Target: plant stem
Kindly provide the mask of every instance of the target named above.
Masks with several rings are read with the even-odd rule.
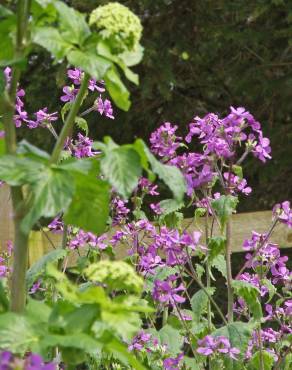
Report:
[[[28,264],[28,234],[22,232],[20,227],[21,219],[14,219],[15,227],[14,253],[13,258],[13,268],[11,290],[11,310],[15,312],[22,312],[25,306],[26,300],[26,272]]]
[[[227,281],[228,303],[228,315],[227,313],[228,323],[234,322],[233,321],[233,309],[234,297],[232,285],[232,269],[231,256],[232,252],[231,239],[231,222],[230,217],[226,225],[226,265]]]
[[[207,296],[210,301],[222,319],[225,325],[229,324],[228,323],[223,314],[220,308],[215,301],[208,291],[204,286],[198,277],[194,268],[191,261],[191,258],[187,249],[186,250],[188,259],[188,263],[191,271],[191,275],[194,280],[198,285],[204,292]]]
[[[88,87],[88,82],[90,78],[89,74],[85,74],[82,81],[79,91],[67,117],[61,132],[58,138],[54,148],[50,159],[50,163],[53,164],[57,163],[64,146],[66,140],[75,122],[75,119],[77,115]]]
[[[210,269],[210,265],[208,257],[208,253],[207,255],[206,268],[206,286],[208,290],[211,286]],[[211,308],[211,304],[210,300],[208,300],[207,307],[207,314],[208,326],[209,332],[211,332],[212,326]],[[208,224],[209,220],[208,219],[208,210],[205,219],[205,233],[206,243],[208,246],[209,234],[209,229]]]
[[[14,226],[15,234],[13,260],[13,268],[11,288],[11,310],[17,312],[23,311],[26,299],[26,282],[25,278],[28,261],[28,233],[24,233],[21,229],[21,222],[25,214],[23,207],[24,199],[21,187],[11,187],[11,195],[14,214]],[[3,122],[5,130],[5,134],[6,150],[8,154],[15,154],[17,146],[16,129],[13,119],[15,111],[15,104],[17,88],[21,73],[19,67],[12,68],[12,77],[8,93],[6,96],[3,117]],[[21,59],[24,55],[24,43],[27,33],[27,26],[30,10],[31,0],[19,0],[17,8],[17,29],[16,34],[15,59]]]

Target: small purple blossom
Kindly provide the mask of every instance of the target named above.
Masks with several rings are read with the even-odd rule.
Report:
[[[182,138],[175,135],[178,126],[172,126],[170,122],[166,122],[155,131],[151,134],[150,141],[151,145],[151,149],[153,153],[165,158],[169,159],[175,156],[177,150],[181,144]]]
[[[77,95],[78,91],[74,86],[64,86],[62,92],[63,90],[64,95],[61,96],[60,100],[63,102],[70,102],[74,101]]]
[[[113,113],[113,109],[111,103],[109,99],[102,100],[101,96],[99,96],[99,97],[96,101],[95,106],[95,110],[97,110],[101,115],[105,115],[107,117],[111,119],[114,119]]]
[[[179,370],[181,367],[182,363],[181,363],[183,359],[184,355],[183,353],[182,353],[177,356],[178,357],[172,358],[170,357],[165,359],[163,362],[163,368],[166,370]]]
[[[153,299],[157,301],[166,305],[175,306],[178,304],[185,302],[185,298],[179,295],[178,292],[185,291],[185,287],[181,284],[180,283],[178,287],[175,287],[175,283],[178,278],[174,275],[170,275],[167,279],[162,281],[160,280],[155,280],[154,284],[154,288],[152,294]]]
[[[197,348],[197,352],[202,355],[206,356],[215,355],[219,353],[221,353],[235,360],[237,360],[236,356],[240,353],[239,349],[235,347],[231,347],[231,345],[229,339],[223,336],[214,337],[210,335],[208,335],[203,338],[204,339],[198,340],[198,343],[199,347]]]
[[[285,224],[290,228],[292,228],[292,210],[290,207],[290,203],[289,201],[285,201],[280,204],[276,204],[273,208],[273,216],[278,218],[280,222],[284,223]]]
[[[149,343],[152,337],[152,335],[143,331],[141,331],[134,337],[131,343],[128,347],[129,351],[134,351],[132,350],[140,351],[146,347]]]

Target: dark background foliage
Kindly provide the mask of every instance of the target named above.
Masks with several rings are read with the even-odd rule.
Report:
[[[188,124],[194,115],[203,115],[210,111],[224,115],[230,106],[244,106],[262,123],[265,135],[271,138],[273,160],[264,165],[253,159],[249,160],[245,174],[255,192],[243,203],[241,210],[260,210],[269,209],[275,202],[291,198],[292,190],[292,147],[291,143],[292,133],[292,2],[288,0],[129,0],[120,2],[128,6],[141,18],[144,28],[142,44],[146,47],[143,63],[136,69],[140,76],[140,87],[129,86],[132,94],[132,106],[128,114],[114,109],[117,117],[115,121],[101,119],[97,114],[90,114],[89,119],[91,136],[99,139],[106,135],[110,135],[119,143],[130,142],[137,136],[148,140],[150,133],[164,121],[169,121],[178,125],[181,134],[185,134]],[[27,89],[27,108],[30,113],[44,106],[48,106],[50,113],[60,108],[59,96],[65,81],[66,65],[60,63],[51,68],[49,57],[44,51],[38,56],[32,55],[22,83]],[[45,141],[40,130],[27,131],[21,130],[19,134],[49,150],[53,140],[48,132]],[[85,0],[73,0],[67,2],[83,12],[88,12],[107,1]],[[56,126],[61,127],[60,121]]]

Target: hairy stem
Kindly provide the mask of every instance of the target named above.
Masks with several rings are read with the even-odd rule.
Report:
[[[51,164],[57,163],[59,159],[61,153],[64,147],[65,142],[75,122],[75,119],[77,115],[88,87],[88,82],[90,78],[89,74],[85,74],[82,81],[79,91],[66,119],[64,125],[53,150],[50,161]]]

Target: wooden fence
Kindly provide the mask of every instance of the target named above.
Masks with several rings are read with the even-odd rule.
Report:
[[[242,244],[244,239],[249,238],[253,230],[261,233],[267,231],[271,223],[271,211],[263,211],[259,212],[251,212],[232,215],[232,246],[233,252],[242,252]],[[3,185],[0,189],[0,251],[6,249],[7,241],[14,240],[14,234],[12,216],[13,218],[12,210],[9,187],[7,185]],[[62,236],[51,232],[45,233],[38,231],[32,231],[30,237],[29,245],[30,251],[29,263],[31,264],[39,258],[45,253],[52,249],[52,242],[56,247],[60,246]],[[281,224],[282,225],[278,225],[272,236],[271,241],[277,243],[282,248],[292,247],[292,230]],[[203,225],[203,220],[199,221],[199,225],[195,225],[193,220],[188,219],[184,219],[184,227],[188,227],[188,231],[196,230]]]

